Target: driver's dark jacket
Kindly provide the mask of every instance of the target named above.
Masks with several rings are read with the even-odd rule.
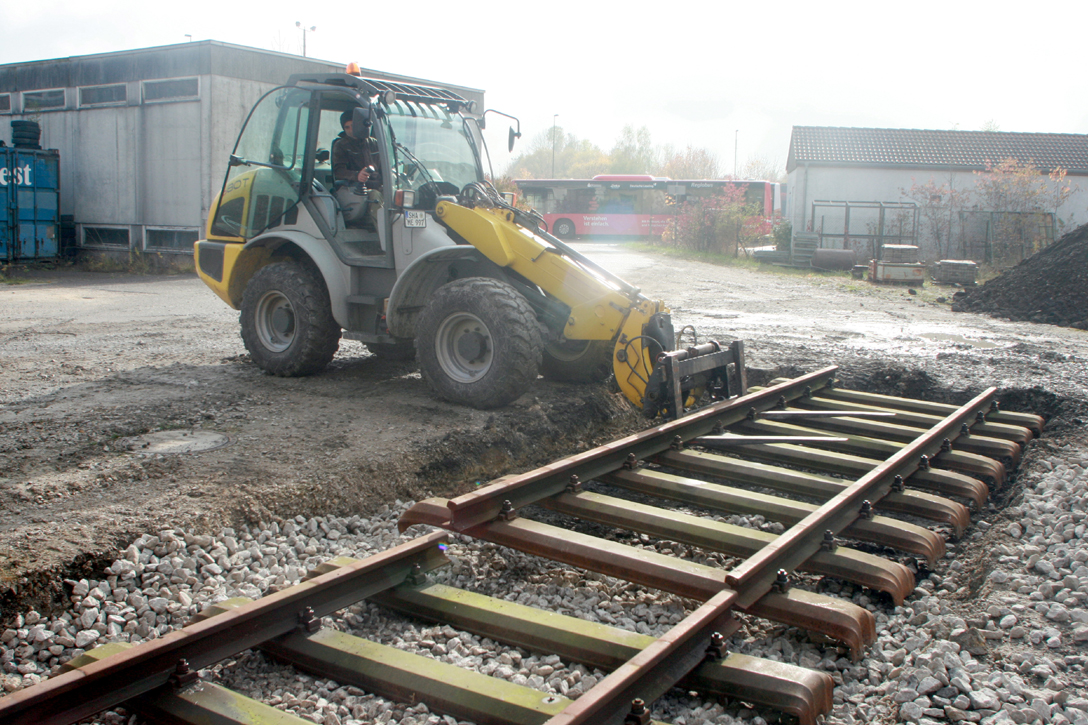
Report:
[[[356,181],[358,171],[372,165],[371,157],[365,139],[357,139],[349,136],[342,132],[336,138],[332,145],[331,160],[334,178],[339,181]]]

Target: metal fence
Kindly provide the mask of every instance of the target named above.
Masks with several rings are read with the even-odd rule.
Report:
[[[821,248],[834,248],[855,249],[859,259],[878,258],[881,246],[885,244],[917,244],[918,234],[918,206],[913,202],[847,201],[828,200],[815,200],[811,206],[812,231],[819,235]]]

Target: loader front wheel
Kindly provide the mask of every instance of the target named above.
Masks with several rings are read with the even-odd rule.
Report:
[[[314,374],[324,369],[332,359],[338,349],[341,331],[333,317],[325,285],[316,272],[291,261],[270,264],[257,271],[249,282],[244,292],[240,317],[243,342],[255,364],[266,372],[283,377],[294,377]]]
[[[565,340],[545,343],[541,371],[545,379],[560,382],[591,383],[605,381],[612,372],[612,353],[614,345],[611,341],[590,340]]]
[[[418,319],[416,344],[422,376],[438,396],[448,401],[483,409],[490,409],[508,404],[523,394],[536,378],[540,366],[542,345],[535,313],[524,297],[508,284],[489,278],[476,277],[456,280],[441,287],[433,295]]]

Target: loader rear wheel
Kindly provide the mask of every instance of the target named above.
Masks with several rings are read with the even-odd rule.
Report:
[[[482,409],[489,409],[506,405],[522,395],[536,378],[540,366],[542,345],[535,313],[526,300],[511,285],[489,278],[476,277],[452,281],[438,289],[420,315],[417,325],[416,345],[422,375],[437,395],[445,400]]]
[[[612,372],[612,359],[613,343],[609,341],[591,341],[565,340],[546,343],[544,347],[541,372],[545,379],[561,382],[574,382],[583,383],[605,381]]]
[[[327,290],[317,272],[290,261],[271,264],[258,270],[250,280],[244,292],[240,318],[243,342],[255,364],[266,372],[283,377],[294,377],[314,374],[324,369],[338,350],[341,329],[332,316]]]

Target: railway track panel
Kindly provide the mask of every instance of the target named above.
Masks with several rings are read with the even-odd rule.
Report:
[[[224,602],[181,631],[119,652],[94,649],[63,674],[0,700],[0,722],[68,723],[102,709],[122,704],[154,720],[168,722],[299,722],[291,716],[199,679],[196,670],[254,646],[295,667],[396,700],[426,703],[433,711],[480,723],[651,723],[652,703],[674,686],[784,711],[808,725],[831,708],[832,681],[826,673],[727,651],[727,638],[740,628],[739,614],[806,630],[838,642],[857,659],[876,637],[874,614],[857,604],[796,586],[798,572],[845,581],[880,592],[897,605],[914,591],[913,568],[871,552],[886,550],[929,567],[944,554],[944,539],[924,524],[942,526],[958,537],[969,524],[970,509],[984,504],[989,483],[999,484],[1043,423],[1034,416],[994,410],[992,389],[957,407],[833,389],[833,367],[716,404],[674,421],[520,475],[507,477],[456,499],[420,501],[403,515],[399,527],[427,524],[693,601],[689,614],[657,638],[522,605],[436,582],[426,575],[446,563],[446,535],[435,532],[363,561],[335,560],[313,572],[311,580],[265,598]],[[576,699],[539,691],[323,626],[320,617],[369,597],[382,606],[501,643],[611,672]],[[778,534],[729,523],[722,519],[757,515],[777,525]],[[675,552],[702,552],[684,559]]]

